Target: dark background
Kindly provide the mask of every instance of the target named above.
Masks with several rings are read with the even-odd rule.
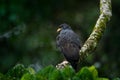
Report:
[[[57,34],[56,32],[57,26],[63,23],[66,23],[72,26],[72,28],[75,32],[81,36],[81,39],[83,43],[89,36],[98,18],[99,14],[99,0],[46,0],[0,0],[0,72],[5,73],[11,68],[18,63],[22,63],[26,66],[31,66],[35,67],[35,69],[43,68],[48,65],[55,65],[59,63],[64,60],[64,59],[60,52],[57,50],[56,45],[56,38]],[[120,0],[112,0],[112,9],[113,15],[110,22],[108,24],[105,32],[96,50],[87,57],[84,62],[83,66],[88,66],[95,65],[97,68],[101,77],[110,77],[108,78],[120,77],[120,51],[119,53],[120,47],[120,19],[119,21],[120,15]]]

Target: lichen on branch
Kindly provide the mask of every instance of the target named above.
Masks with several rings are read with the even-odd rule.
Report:
[[[88,54],[94,51],[103,34],[106,28],[106,25],[108,21],[109,21],[111,16],[112,16],[111,7],[111,0],[100,0],[100,15],[98,19],[92,32],[89,37],[84,44],[80,51],[80,61],[83,60],[87,55],[88,57]]]

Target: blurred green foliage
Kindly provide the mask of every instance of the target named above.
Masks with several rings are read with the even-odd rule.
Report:
[[[25,68],[22,64],[18,64],[9,71],[8,70],[7,74],[3,75],[1,73],[0,78],[2,80],[110,80],[107,78],[102,78],[98,77],[98,73],[95,67],[94,66],[88,67],[84,67],[77,73],[75,73],[73,69],[69,66],[67,66],[64,68],[60,70],[58,70],[54,67],[52,66],[48,66],[42,69],[37,72],[33,71],[35,70],[33,69],[29,67],[30,68]]]
[[[71,25],[72,29],[78,34],[79,34],[83,43],[87,38],[91,32],[99,15],[99,1],[97,0],[56,0],[18,0],[0,0],[0,72],[5,73],[17,63],[21,63],[28,66],[32,66],[35,70],[38,70],[50,64],[55,65],[62,61],[64,59],[62,55],[56,48],[56,42],[55,44],[57,34],[56,31],[58,25],[64,23]],[[119,25],[120,25],[119,19],[120,15],[120,0],[112,0],[112,9],[113,15],[111,19],[111,20],[107,26],[105,33],[98,46],[95,52],[94,52],[90,55],[82,62],[80,66],[87,66],[94,65],[98,68],[99,74],[102,77],[110,77],[108,78],[120,77],[120,68],[119,70],[120,64],[119,65],[120,60],[120,56],[119,52],[120,46],[120,35],[119,31],[120,29]],[[27,77],[27,75],[31,75],[31,78],[34,78],[33,74],[31,74],[27,73],[25,77]],[[52,74],[58,76],[59,72],[55,70],[56,74],[52,73]],[[66,72],[66,76],[71,76],[67,74]],[[1,74],[0,74],[1,76],[5,76]]]

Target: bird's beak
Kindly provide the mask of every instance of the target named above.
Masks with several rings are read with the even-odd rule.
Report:
[[[57,32],[60,32],[61,30],[61,28],[59,28],[58,27]]]

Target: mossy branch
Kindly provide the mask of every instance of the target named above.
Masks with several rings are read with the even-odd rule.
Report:
[[[88,54],[94,51],[103,34],[106,28],[106,25],[108,21],[109,21],[111,16],[112,16],[111,7],[111,0],[100,0],[100,15],[98,19],[92,32],[89,37],[84,44],[80,51],[80,61],[84,59],[82,58],[86,58],[84,57],[88,56]]]

